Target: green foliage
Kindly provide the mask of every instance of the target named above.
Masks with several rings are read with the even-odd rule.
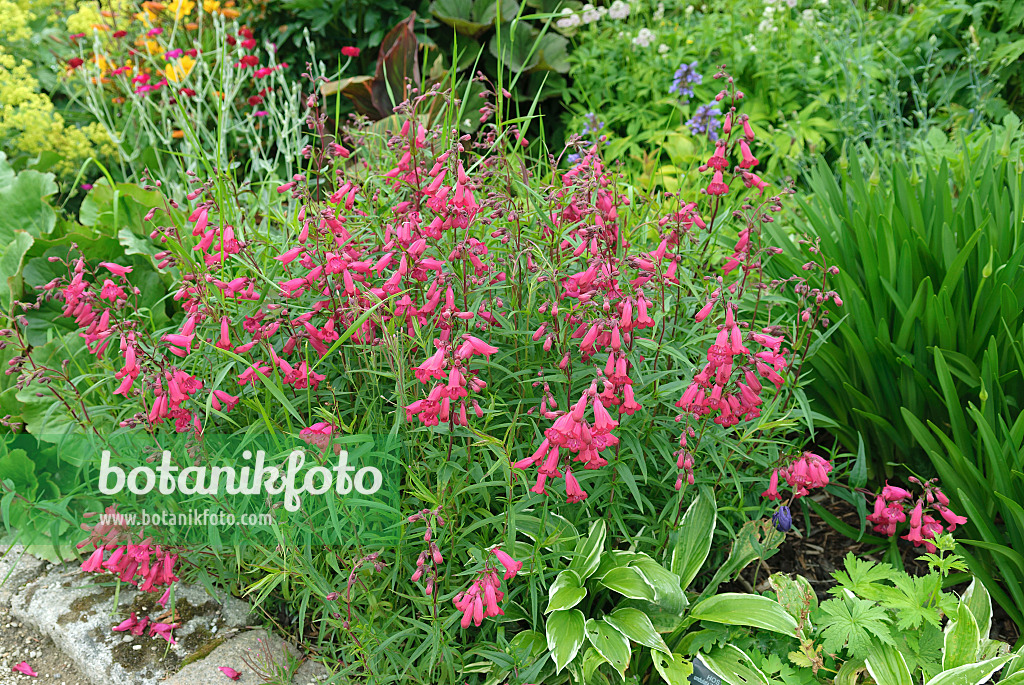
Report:
[[[844,562],[844,569],[833,574],[838,584],[828,591],[834,596],[809,613],[813,629],[797,651],[788,655],[792,664],[817,671],[824,666],[836,669],[835,685],[845,685],[856,681],[857,673],[865,669],[879,685],[908,685],[921,682],[938,684],[981,683],[1011,661],[1008,644],[989,638],[992,610],[986,589],[975,578],[961,597],[942,589],[948,584],[951,572],[967,570],[963,558],[949,552],[955,544],[950,536],[941,536],[935,540],[937,551],[920,557],[931,568],[925,575],[913,576],[884,564],[865,561],[848,554]]]
[[[891,646],[895,643],[889,632],[888,616],[885,610],[869,601],[846,597],[841,599],[832,599],[822,603],[820,609],[823,615],[821,620],[823,647],[826,652],[834,653],[844,648],[853,653],[862,653],[870,649],[873,637]]]
[[[613,682],[613,673],[623,680],[639,677],[653,668],[669,683],[684,683],[699,641],[694,637],[737,626],[797,637],[803,632],[795,617],[776,599],[752,594],[716,592],[717,584],[688,594],[689,582],[644,552],[624,550],[603,551],[607,528],[602,520],[593,524],[587,536],[580,537],[567,569],[560,571],[549,587],[546,631],[547,651],[556,674],[567,668],[576,682]],[[699,570],[705,563],[716,520],[709,490],[695,498],[680,522],[674,547],[667,554],[669,562],[679,568]],[[751,657],[736,648],[712,647],[704,656],[721,673],[744,673]],[[726,567],[736,574],[756,558],[741,547],[731,555]],[[702,599],[692,605],[687,596]],[[702,630],[690,632],[694,625],[700,625]]]
[[[1024,188],[1021,181],[1019,143],[1008,149],[999,135],[990,134],[975,154],[970,143],[960,142],[957,160],[882,167],[871,157],[852,157],[838,179],[821,161],[807,179],[814,196],[800,202],[806,220],[800,227],[816,238],[821,251],[840,265],[838,290],[844,299],[842,323],[810,364],[814,378],[808,390],[837,421],[836,435],[853,451],[862,435],[874,475],[890,474],[897,463],[922,470],[925,451],[902,416],[901,408],[917,417],[945,416],[947,395],[962,407],[973,398],[991,395],[992,405],[1015,404],[1024,387],[1021,375],[1012,373],[1013,349],[1024,324],[1017,295],[1024,287],[1024,223]],[[943,349],[951,365],[952,385],[943,390],[934,360],[934,347]],[[996,363],[989,373],[1000,382],[983,385],[981,369]],[[1007,130],[1016,131],[1019,124],[1013,116],[1006,121]]]
[[[1024,493],[1024,413],[1016,397],[1003,397],[1010,380],[1019,380],[1024,373],[1024,347],[1018,335],[1009,354],[1008,366],[1000,365],[994,340],[985,351],[979,378],[984,393],[977,404],[970,400],[964,407],[955,392],[954,368],[946,358],[954,356],[939,349],[934,350],[934,362],[946,412],[933,415],[924,421],[904,408],[903,416],[918,442],[926,451],[956,506],[967,515],[965,539],[961,541],[970,551],[962,552],[996,599],[1018,625],[1024,625],[1020,607],[1024,601],[1024,561],[1017,551],[1024,540],[1024,511],[1020,506]]]

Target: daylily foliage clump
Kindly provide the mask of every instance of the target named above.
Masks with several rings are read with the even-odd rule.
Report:
[[[187,169],[180,179],[147,179],[145,188],[167,192],[144,217],[153,248],[147,257],[169,287],[166,326],[141,305],[131,265],[93,261],[80,249],[48,257],[61,273],[43,286],[39,302],[18,304],[23,312],[55,304],[74,330],[67,338],[98,376],[84,383],[66,370],[34,361],[18,312],[4,342],[23,351],[10,366],[20,383],[54,394],[71,424],[82,431],[185,435],[198,449],[214,434],[248,434],[254,427],[296,435],[323,453],[350,433],[397,435],[404,445],[395,549],[367,549],[359,539],[315,547],[301,575],[283,567],[288,543],[244,549],[239,562],[251,590],[285,583],[306,599],[300,612],[344,669],[365,674],[397,655],[381,626],[400,616],[410,650],[455,626],[495,639],[491,620],[539,621],[536,599],[564,563],[564,540],[607,517],[618,530],[612,546],[651,573],[698,488],[727,479],[747,489],[730,493],[737,511],[769,514],[757,493],[778,500],[781,477],[799,498],[828,485],[833,462],[805,449],[812,418],[802,403],[801,368],[843,303],[828,280],[839,270],[809,242],[803,271],[778,280],[765,276],[765,262],[780,252],[762,230],[785,211],[790,189],[757,176],[756,139],[742,108],[743,94],[727,74],[718,72],[725,123],[700,171],[702,184],[679,195],[646,195],[602,159],[602,140],[548,158],[530,148],[527,117],[510,119],[505,91],[486,82],[478,135],[463,134],[455,125],[466,108],[450,90],[417,92],[383,123],[342,129],[317,91],[303,97],[303,147],[293,150],[295,173],[252,192],[266,203],[251,207],[226,170]],[[166,550],[145,539],[107,539],[94,529],[86,571],[110,571],[148,591],[174,582],[178,556],[197,570],[209,563],[195,549]],[[131,617],[115,628],[171,637],[172,625]],[[909,539],[929,538],[933,521],[916,504]],[[243,55],[235,67],[260,79],[259,64]],[[945,518],[941,493],[927,485],[927,501]],[[775,525],[785,531],[793,523],[787,508]],[[163,75],[158,96],[180,80]],[[430,669],[452,668],[435,653]],[[187,97],[187,72],[174,98]]]

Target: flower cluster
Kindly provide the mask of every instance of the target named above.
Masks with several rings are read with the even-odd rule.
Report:
[[[949,507],[949,500],[935,484],[937,478],[923,483],[915,477],[909,477],[910,481],[921,486],[924,491],[923,496],[917,497],[909,518],[909,532],[901,538],[912,542],[916,546],[924,546],[930,552],[936,551],[936,546],[929,541],[944,530],[943,521],[946,525],[945,529],[951,533],[958,525],[966,524],[967,518],[954,513]],[[876,498],[873,513],[866,518],[874,525],[875,531],[890,537],[896,534],[898,524],[907,521],[906,506],[916,498],[913,493],[905,489],[887,484]],[[938,514],[942,521],[931,515],[928,511]]]
[[[719,139],[718,129],[722,125],[718,118],[722,112],[714,103],[704,105],[699,105],[693,115],[686,123],[690,130],[692,135],[707,135],[708,139],[713,142]]]
[[[693,86],[702,84],[702,75],[697,72],[698,63],[695,61],[689,64],[683,63],[677,70],[674,75],[672,84],[669,89],[669,93],[676,94],[681,100],[683,104],[688,103],[690,98],[695,96]]]
[[[808,495],[811,489],[825,487],[829,482],[828,474],[832,471],[833,467],[831,463],[822,457],[806,450],[796,459],[790,462],[786,467],[774,469],[771,475],[768,489],[761,495],[770,500],[781,500],[782,496],[778,490],[780,475],[792,490],[792,499]]]
[[[619,425],[603,405],[595,382],[577,401],[571,411],[561,414],[545,432],[545,437],[541,444],[531,456],[515,462],[514,468],[524,469],[539,464],[536,482],[531,492],[545,494],[545,484],[548,478],[565,478],[567,498],[570,503],[580,502],[587,497],[574,476],[568,463],[572,460],[582,462],[585,469],[597,469],[608,463],[599,453],[605,449],[618,444],[618,439],[610,432]],[[587,422],[586,417],[588,404],[593,413],[593,421]],[[564,457],[564,474],[559,468]]]
[[[103,515],[104,520],[91,527],[82,523],[82,529],[90,532],[89,537],[76,546],[80,549],[90,544],[96,548],[81,567],[84,572],[110,573],[118,576],[120,581],[134,585],[142,592],[157,592],[162,586],[166,587],[158,603],[164,606],[169,598],[171,584],[179,580],[173,570],[179,556],[153,543],[151,538],[143,538],[139,532],[139,542],[133,542],[127,530],[123,516],[119,516],[114,505],[106,509]],[[106,559],[105,552],[112,552]]]
[[[763,332],[750,334],[747,339],[762,347],[761,351],[754,353],[745,345],[743,333],[735,317],[735,307],[728,302],[725,307],[724,324],[720,326],[715,341],[708,350],[706,364],[694,378],[675,405],[693,417],[702,417],[717,412],[714,422],[726,427],[759,417],[763,385],[760,379],[765,379],[780,390],[784,381],[779,372],[785,370],[788,365],[782,345],[784,339],[773,329],[767,329]],[[694,318],[701,323],[712,313],[721,297],[721,290],[716,290]]]
[[[453,600],[453,604],[462,613],[461,626],[465,630],[471,623],[479,628],[485,617],[491,617],[505,614],[498,604],[504,599],[504,593],[500,588],[501,584],[496,567],[488,563],[473,581],[469,588],[459,593]],[[504,580],[509,580],[515,577],[522,567],[522,563],[515,560],[497,547],[491,551],[505,570]]]
[[[631,39],[631,43],[635,46],[645,49],[651,46],[657,40],[657,36],[654,32],[644,26],[638,32],[636,36]]]
[[[578,12],[568,7],[561,10],[560,17],[555,23],[558,28],[564,30],[570,30],[580,26],[596,23],[606,16],[614,20],[621,20],[628,17],[631,9],[629,3],[624,0],[615,0],[610,7],[600,6],[596,7],[589,3],[584,4]]]
[[[106,508],[99,523],[93,526],[82,524],[82,529],[89,532],[89,537],[76,545],[80,549],[90,544],[96,548],[81,566],[82,572],[109,573],[117,576],[120,581],[134,585],[142,592],[157,592],[164,586],[163,593],[157,604],[165,607],[170,598],[171,585],[179,579],[173,571],[179,556],[154,544],[151,538],[143,539],[142,532],[138,534],[139,542],[134,542],[127,528],[125,517],[118,514],[116,504]],[[148,617],[138,619],[133,611],[129,618],[111,629],[116,632],[130,631],[132,635],[142,636],[148,627],[150,637],[158,636],[174,644],[171,632],[178,624],[153,621]],[[95,515],[87,513],[87,517]]]
[[[432,379],[442,381],[435,383],[425,399],[416,400],[405,408],[408,422],[415,416],[426,426],[435,426],[442,422],[460,426],[468,426],[467,398],[476,417],[482,419],[483,411],[476,397],[470,398],[470,393],[477,394],[485,388],[486,383],[467,367],[473,355],[487,358],[499,350],[473,335],[463,334],[463,342],[456,348],[440,339],[434,341],[436,352],[414,369],[417,380],[428,385]],[[453,291],[448,288],[448,300],[454,309]],[[452,402],[457,402],[457,412]]]

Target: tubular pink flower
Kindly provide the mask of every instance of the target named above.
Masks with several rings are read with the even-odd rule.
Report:
[[[709,195],[720,196],[726,194],[729,190],[728,186],[724,183],[722,171],[720,170],[716,170],[711,181],[708,186],[706,191]]]
[[[499,562],[506,570],[503,579],[508,580],[515,577],[522,567],[523,563],[515,560],[509,555],[496,546],[492,551],[497,558]]]
[[[780,500],[783,498],[778,491],[779,475],[779,469],[774,469],[771,474],[768,489],[762,493],[762,497],[765,497],[770,500]]]
[[[81,570],[85,572],[103,572],[103,567],[102,565],[104,548],[99,546],[81,566]]]
[[[123,277],[132,272],[132,267],[127,267],[108,262],[102,262],[98,265],[105,268],[112,273],[117,276]]]
[[[744,169],[748,169],[752,168],[758,164],[758,160],[752,155],[746,140],[741,139],[739,143],[742,155],[742,159],[739,166]]]
[[[728,167],[728,160],[726,159],[724,154],[725,148],[724,142],[719,142],[716,146],[714,154],[707,162],[707,166],[717,170],[722,170]]]
[[[572,474],[571,469],[567,468],[565,474],[567,498],[568,503],[577,503],[586,499],[588,495],[580,486],[577,480]]]
[[[881,497],[888,502],[893,502],[911,499],[913,497],[912,493],[902,488],[890,485],[886,482],[881,494]]]

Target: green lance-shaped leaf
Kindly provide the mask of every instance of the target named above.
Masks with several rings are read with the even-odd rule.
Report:
[[[556,672],[561,672],[567,664],[575,658],[586,637],[585,632],[585,616],[578,610],[573,609],[553,612],[549,617],[546,624],[546,631],[547,645],[556,667]]]

